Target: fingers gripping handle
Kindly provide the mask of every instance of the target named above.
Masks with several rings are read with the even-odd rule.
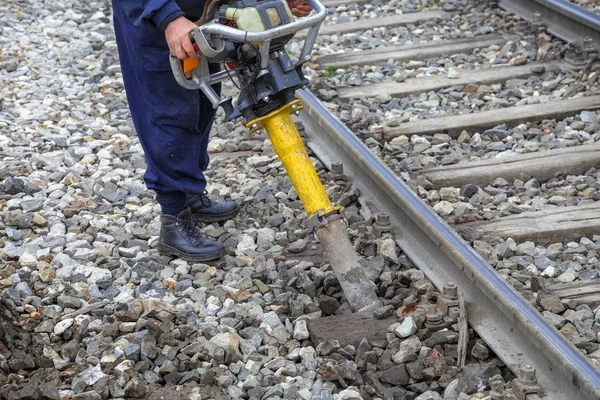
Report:
[[[185,88],[193,90],[201,88],[199,81],[205,78],[209,78],[210,73],[206,65],[202,65],[202,56],[198,60],[189,58],[183,61],[183,66],[176,56],[171,53],[170,58],[171,69],[178,83]],[[213,48],[206,37],[197,29],[190,33],[190,38],[193,44],[195,51],[206,57],[211,58],[216,56],[224,50],[224,42],[219,38],[215,38],[210,41],[216,46]],[[193,70],[192,76],[185,75]],[[196,71],[199,67],[200,71]]]
[[[196,29],[190,33],[192,39],[198,46],[201,53],[205,56],[209,58],[215,57],[222,52],[224,48],[224,44],[221,38],[217,37],[210,38],[213,44],[214,42],[215,48],[212,47],[203,33],[197,29]]]
[[[220,38],[216,38],[212,40],[216,48],[212,47],[206,37],[197,30],[193,30],[190,35],[195,50],[203,55],[197,59],[186,59],[182,68],[182,62],[174,55],[170,54],[170,64],[176,81],[183,87],[190,90],[196,90],[200,89],[211,102],[214,108],[218,107],[222,100],[210,85],[223,80],[223,74],[219,73],[211,75],[208,67],[208,63],[206,57],[214,57],[224,50],[224,44]],[[191,72],[191,76],[185,75]]]

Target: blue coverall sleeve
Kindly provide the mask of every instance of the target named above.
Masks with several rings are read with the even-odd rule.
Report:
[[[130,20],[137,26],[157,25],[160,29],[164,30],[169,23],[175,19],[185,14],[174,0],[116,0]]]

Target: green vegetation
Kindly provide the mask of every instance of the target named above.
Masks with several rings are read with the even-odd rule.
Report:
[[[326,66],[322,72],[321,71],[321,76],[324,77],[330,77],[335,76],[336,73],[334,68],[331,66]]]

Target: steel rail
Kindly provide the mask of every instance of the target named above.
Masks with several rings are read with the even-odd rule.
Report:
[[[308,145],[328,168],[334,160],[343,162],[344,171],[371,206],[378,210],[389,214],[394,230],[395,239],[404,252],[426,275],[439,290],[447,282],[455,282],[464,295],[467,303],[469,323],[511,370],[516,374],[520,365],[530,365],[536,368],[539,384],[544,390],[545,399],[554,400],[600,400],[600,374],[573,345],[569,342],[505,281],[464,241],[379,159],[308,90],[299,90],[297,94],[304,108],[299,117],[305,127]]]
[[[568,42],[581,45],[584,39],[591,38],[596,49],[600,51],[600,15],[594,13],[574,4],[567,0],[499,0],[499,6],[524,18],[529,21],[533,21],[534,13],[539,12],[545,25],[550,33]]]

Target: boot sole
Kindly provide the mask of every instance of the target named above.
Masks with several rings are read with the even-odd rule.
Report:
[[[220,258],[226,254],[226,249],[222,249],[221,251],[214,253],[203,255],[196,255],[185,253],[175,248],[165,244],[158,242],[157,249],[161,255],[166,255],[175,256],[182,259],[186,261],[209,261],[214,260]]]
[[[226,214],[216,215],[197,214],[193,214],[196,219],[201,222],[219,222],[231,219],[232,218],[239,214],[240,210],[239,208],[235,210]]]

